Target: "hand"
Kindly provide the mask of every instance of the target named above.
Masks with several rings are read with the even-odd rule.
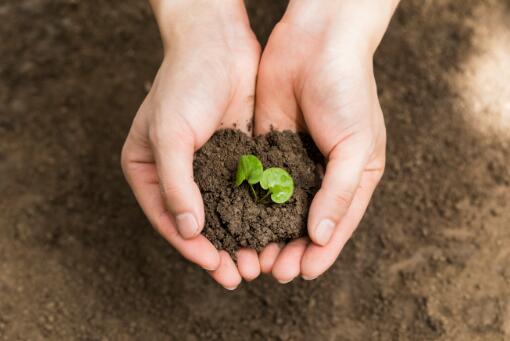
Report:
[[[271,272],[278,281],[285,284],[299,275],[306,279],[314,279],[327,270],[333,263],[361,220],[374,190],[384,171],[386,135],[384,121],[378,98],[372,64],[373,54],[382,37],[396,5],[396,1],[329,1],[295,0],[290,2],[287,12],[272,33],[262,56],[256,92],[255,134],[263,134],[273,127],[278,130],[288,129],[309,132],[328,163],[321,188],[315,196],[310,208],[308,220],[308,231],[312,244],[305,238],[293,241],[281,249],[275,244],[268,245],[259,255],[262,272]]]
[[[261,271],[255,250],[240,250],[238,257],[239,271],[226,251],[218,252],[212,244],[200,233],[204,224],[204,210],[202,198],[198,186],[194,181],[192,164],[194,152],[204,144],[218,128],[232,126],[245,127],[252,120],[254,101],[255,82],[260,53],[260,47],[250,27],[242,0],[178,0],[170,1],[152,0],[152,4],[160,29],[163,40],[165,55],[151,89],[136,115],[122,151],[122,167],[126,178],[143,210],[154,227],[165,238],[187,259],[210,271],[213,278],[228,289],[234,289],[241,282],[241,275],[247,279],[254,279]]]

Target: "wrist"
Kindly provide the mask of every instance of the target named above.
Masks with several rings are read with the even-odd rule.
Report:
[[[149,0],[157,21],[166,52],[169,46],[188,45],[192,45],[200,41],[214,42],[216,40],[230,41],[236,39],[250,31],[249,20],[244,5],[243,0]]]
[[[320,35],[344,46],[347,44],[369,54],[373,55],[383,36],[394,12],[400,0],[304,0],[290,0],[287,10],[283,18],[282,22],[300,27],[301,30],[313,35]]]

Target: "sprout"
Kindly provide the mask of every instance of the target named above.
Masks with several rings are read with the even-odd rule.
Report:
[[[236,186],[238,187],[246,180],[249,185],[253,195],[256,201],[258,201],[258,197],[254,188],[253,185],[259,182],[261,177],[263,173],[263,166],[260,160],[256,156],[252,155],[242,155],[240,158],[236,174]]]
[[[239,161],[236,176],[236,186],[240,186],[243,181],[247,180],[250,185],[253,185],[259,182],[263,172],[263,166],[260,160],[256,156],[252,155],[242,155]]]
[[[271,193],[271,198],[273,202],[278,203],[284,203],[289,200],[293,193],[294,189],[294,183],[292,178],[287,171],[281,168],[272,167],[267,169],[263,172],[260,184],[263,189],[268,190],[266,196]]]
[[[292,178],[287,171],[281,168],[274,167],[264,170],[261,162],[255,155],[242,155],[240,158],[236,174],[236,179],[235,183],[238,187],[246,180],[250,187],[255,200],[258,202],[262,201],[270,195],[273,202],[281,204],[287,202],[293,194],[294,188],[294,183]],[[259,200],[256,192],[253,186],[258,183],[260,183],[261,188],[267,191],[265,195]]]

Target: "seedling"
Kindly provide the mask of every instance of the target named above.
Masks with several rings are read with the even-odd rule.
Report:
[[[273,167],[265,170],[262,175],[260,182],[261,187],[267,191],[266,196],[270,194],[273,202],[278,203],[284,203],[288,201],[292,195],[294,188],[294,183],[292,178],[287,171],[281,168]]]
[[[253,195],[256,201],[259,202],[264,201],[269,195],[273,202],[281,204],[287,202],[293,194],[294,186],[293,180],[289,173],[282,168],[274,167],[264,170],[261,162],[255,155],[242,155],[240,158],[237,170],[235,183],[238,187],[246,180],[250,187]],[[260,182],[260,187],[268,192],[260,199],[260,201],[253,186]]]
[[[252,155],[242,155],[239,161],[236,176],[236,186],[239,187],[246,179],[256,200],[259,201],[255,190],[253,186],[260,181],[263,173],[263,166],[260,160],[256,156]]]

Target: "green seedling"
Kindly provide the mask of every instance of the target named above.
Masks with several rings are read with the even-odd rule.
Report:
[[[273,167],[265,170],[262,175],[260,182],[261,187],[267,191],[266,196],[270,194],[273,202],[278,203],[284,203],[288,201],[292,195],[294,190],[294,183],[292,178],[287,171],[281,168]]]
[[[255,200],[258,202],[262,201],[270,196],[272,201],[279,204],[287,202],[293,194],[294,188],[294,183],[292,178],[287,171],[281,168],[274,167],[264,170],[261,162],[255,155],[242,155],[240,158],[237,170],[235,183],[238,187],[246,180],[250,187]],[[267,191],[265,195],[259,200],[257,193],[253,187],[258,183],[260,183],[261,188]]]
[[[246,179],[256,200],[258,200],[256,192],[253,186],[260,181],[263,173],[263,166],[260,160],[256,156],[252,155],[242,155],[239,161],[236,176],[236,186],[240,186]]]

